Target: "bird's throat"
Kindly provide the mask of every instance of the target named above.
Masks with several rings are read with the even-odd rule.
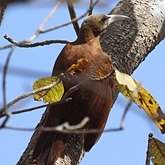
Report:
[[[77,41],[81,43],[86,43],[96,39],[99,37],[99,33],[96,33],[96,35],[91,27],[84,26],[86,27],[82,27],[80,30],[79,35]]]

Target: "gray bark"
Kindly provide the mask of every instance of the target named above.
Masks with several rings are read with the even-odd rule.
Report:
[[[0,0],[0,27],[4,16],[4,14],[8,4],[8,1],[6,0],[7,1],[4,0]]]
[[[112,25],[101,35],[100,39],[103,50],[109,54],[114,64],[119,70],[128,74],[131,74],[147,56],[159,43],[159,42],[163,40],[165,36],[165,0],[123,0],[114,8],[111,14],[121,14],[129,16],[131,19],[127,22],[117,22]],[[71,164],[73,165],[78,164],[84,153],[83,148],[83,140],[80,135],[72,135],[69,142],[68,148],[66,148],[63,158],[59,158],[54,164]],[[35,132],[31,139],[29,144],[25,151],[21,157],[18,163],[22,165],[26,164],[30,164],[32,156],[34,144],[36,143],[39,132]],[[40,126],[44,121],[46,117],[45,113],[39,124]]]
[[[128,22],[124,22],[118,23],[111,25],[107,31],[102,35],[101,40],[102,46],[104,51],[108,53],[111,57],[117,68],[121,71],[126,73],[131,74],[145,58],[155,47],[160,41],[164,39],[165,35],[165,0],[123,0],[116,6],[110,14],[121,14],[129,16],[132,19]]]

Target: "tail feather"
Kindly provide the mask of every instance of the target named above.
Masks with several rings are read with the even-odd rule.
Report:
[[[40,165],[50,165],[54,164],[55,161],[60,157],[62,157],[64,151],[66,146],[66,142],[68,138],[66,137],[69,135],[63,135],[59,133],[58,134],[54,132],[43,132],[40,136],[38,140],[35,148],[33,154],[33,161]],[[65,137],[65,140],[64,138]]]

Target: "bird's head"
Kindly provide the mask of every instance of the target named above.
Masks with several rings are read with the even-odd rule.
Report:
[[[129,19],[129,17],[122,15],[109,15],[99,14],[95,14],[97,15],[92,15],[87,18],[82,24],[80,31],[80,36],[84,35],[85,39],[89,40],[92,36],[95,37],[99,36],[102,31],[108,27],[108,25],[116,21]]]

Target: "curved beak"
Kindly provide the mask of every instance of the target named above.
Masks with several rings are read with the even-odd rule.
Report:
[[[107,15],[108,19],[108,24],[111,24],[113,22],[122,20],[126,20],[131,19],[127,16],[123,15]]]

